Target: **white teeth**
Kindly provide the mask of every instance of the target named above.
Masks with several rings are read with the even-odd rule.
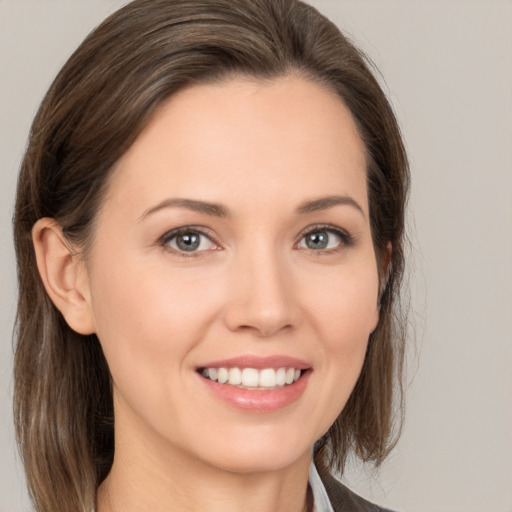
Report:
[[[229,373],[227,369],[222,367],[218,369],[218,382],[222,384],[226,383],[229,379]]]
[[[249,388],[271,389],[294,383],[300,378],[301,374],[300,369],[282,367],[277,369],[271,368],[267,368],[260,370],[252,368],[229,368],[222,367],[218,368],[206,368],[202,369],[201,374],[208,379],[219,382],[221,384],[227,383],[234,386]]]
[[[285,385],[286,381],[286,369],[284,368],[279,368],[276,373],[276,384],[277,386],[281,386]]]
[[[231,368],[229,371],[229,377],[228,381],[230,385],[240,385],[242,382],[242,373],[240,369],[238,368]]]
[[[246,387],[257,387],[258,385],[258,370],[251,368],[244,368],[242,371],[242,385]]]
[[[273,369],[264,369],[260,372],[259,379],[259,386],[262,387],[274,387],[276,384],[276,371]]]

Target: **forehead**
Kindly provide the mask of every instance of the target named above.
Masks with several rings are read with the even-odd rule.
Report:
[[[365,150],[350,112],[338,96],[326,87],[294,75],[266,81],[238,78],[212,84],[191,86],[175,94],[163,104],[132,146],[118,162],[111,184],[111,193],[124,202],[135,196],[150,202],[166,195],[190,197],[212,201],[246,203],[247,198],[264,202],[279,198],[281,202],[299,195],[326,195],[332,193],[357,195],[366,209],[366,167]]]

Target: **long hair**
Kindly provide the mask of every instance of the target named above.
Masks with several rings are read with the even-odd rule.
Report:
[[[364,55],[329,21],[310,6],[298,0],[135,0],[112,15],[88,36],[64,66],[49,89],[34,120],[20,172],[14,218],[19,290],[16,331],[14,410],[18,444],[25,467],[31,497],[38,512],[91,512],[97,488],[111,468],[114,450],[114,422],[110,373],[96,335],[80,336],[69,327],[47,295],[37,270],[30,230],[41,217],[52,217],[60,224],[67,239],[87,250],[96,218],[114,166],[138,136],[161,104],[177,91],[191,84],[216,82],[237,75],[269,79],[293,72],[334,90],[350,110],[366,149],[371,231],[381,275],[380,321],[371,336],[362,372],[347,404],[329,431],[316,445],[316,462],[339,470],[352,450],[362,460],[380,464],[396,440],[400,427],[402,399],[402,370],[406,325],[399,298],[404,265],[404,214],[409,178],[407,160],[397,121]],[[383,276],[384,260],[389,242],[392,247],[388,276]]]

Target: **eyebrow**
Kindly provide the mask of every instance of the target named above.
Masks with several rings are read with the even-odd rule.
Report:
[[[345,205],[353,207],[361,213],[365,218],[365,213],[362,207],[350,196],[329,196],[305,202],[297,208],[297,213],[302,214],[306,214],[317,211],[328,209],[340,205]]]
[[[181,198],[169,198],[144,211],[139,220],[142,220],[155,213],[163,209],[176,207],[185,208],[200,213],[216,217],[225,218],[229,216],[228,208],[220,204],[203,201]],[[365,217],[364,209],[350,196],[328,196],[304,202],[297,208],[296,212],[302,215],[331,208],[335,206],[342,205],[351,206],[361,213]]]
[[[227,208],[219,204],[189,199],[177,198],[172,198],[170,199],[166,199],[155,206],[145,211],[141,216],[139,220],[142,220],[158,211],[166,208],[179,207],[188,209],[197,212],[212,216],[224,218],[228,216],[228,212]]]

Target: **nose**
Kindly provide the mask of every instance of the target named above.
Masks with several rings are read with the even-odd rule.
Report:
[[[245,257],[240,257],[231,269],[230,278],[229,297],[224,316],[227,327],[232,331],[247,332],[259,337],[267,338],[296,327],[299,319],[298,308],[294,288],[292,269],[273,250],[260,251]]]

